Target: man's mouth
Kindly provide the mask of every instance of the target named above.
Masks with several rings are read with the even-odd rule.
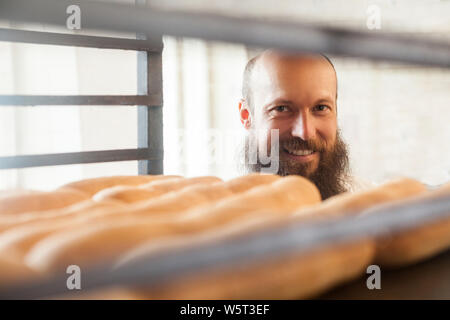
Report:
[[[286,147],[283,149],[289,154],[296,156],[305,156],[313,154],[315,152],[314,150],[304,149],[294,149]]]

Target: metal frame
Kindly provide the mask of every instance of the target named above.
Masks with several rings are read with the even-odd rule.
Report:
[[[25,168],[44,166],[50,166],[76,164],[97,163],[102,162],[125,161],[139,160],[144,162],[147,161],[158,161],[158,155],[151,155],[149,148],[140,148],[138,149],[123,149],[99,151],[92,151],[68,153],[48,154],[4,157],[0,158],[0,169]]]
[[[31,31],[0,28],[0,39],[3,41],[23,43],[53,45],[79,47],[85,47],[107,49],[114,49],[129,50],[153,52],[157,53],[162,51],[162,44],[148,41],[123,38],[103,37],[71,34]]]
[[[96,48],[101,49],[114,49],[138,51],[138,66],[137,70],[138,88],[137,95],[50,95],[0,95],[0,106],[41,106],[45,105],[58,106],[70,105],[85,106],[101,105],[114,106],[138,106],[137,136],[138,144],[138,149],[103,150],[83,152],[27,155],[0,157],[0,169],[11,169],[74,164],[99,163],[117,161],[138,161],[138,174],[163,174],[163,166],[162,93],[162,52],[163,48],[162,37],[155,37],[147,41],[145,36],[137,35],[137,39],[131,39],[80,35],[7,29],[0,28],[0,41],[53,45]],[[137,0],[137,5],[141,5],[143,0]]]
[[[252,17],[232,17],[207,13],[173,12],[157,10],[150,7],[138,7],[125,4],[79,0],[76,2],[82,12],[82,28],[87,29],[140,33],[149,33],[157,38],[163,35],[200,38],[207,40],[239,43],[251,46],[275,48],[294,51],[301,51],[384,60],[450,68],[450,44],[445,41],[435,41],[422,37],[406,37],[402,35],[368,31],[364,32],[332,27],[316,26],[304,23],[259,19]],[[3,0],[0,3],[0,19],[44,23],[66,27],[66,15],[62,14],[73,1],[66,0]]]
[[[45,105],[49,106],[58,105],[77,105],[81,106],[108,105],[124,105],[128,106],[137,105],[146,105],[150,107],[158,107],[161,102],[160,96],[155,94],[155,95],[149,94],[151,95],[107,95],[109,96],[102,95],[98,96],[68,95],[59,96],[51,95],[53,96],[37,95],[4,95],[0,96],[0,106],[36,106]]]

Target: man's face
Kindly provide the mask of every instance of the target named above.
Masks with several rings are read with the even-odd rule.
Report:
[[[297,174],[307,177],[315,182],[313,178],[322,179],[324,175],[340,175],[346,165],[347,156],[345,146],[339,136],[337,128],[337,112],[336,97],[337,81],[334,69],[326,59],[320,56],[292,56],[270,53],[262,55],[256,63],[251,76],[251,105],[248,111],[248,121],[246,127],[249,131],[249,135],[255,140],[259,149],[266,147],[270,151],[271,143],[271,129],[279,129],[279,168],[278,173],[282,175]],[[241,120],[244,111],[241,107]]]

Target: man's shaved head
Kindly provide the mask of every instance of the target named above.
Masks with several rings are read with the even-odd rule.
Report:
[[[252,58],[248,61],[244,70],[242,88],[242,96],[244,100],[247,104],[250,109],[253,109],[252,100],[252,86],[251,82],[252,80],[253,70],[259,61],[267,57],[273,57],[286,58],[290,56],[297,59],[301,58],[306,57],[317,59],[324,59],[333,69],[336,75],[336,71],[334,65],[330,59],[326,55],[322,54],[314,56],[310,56],[296,55],[286,53],[274,50],[266,50]],[[336,77],[336,99],[337,97],[337,75]]]
[[[278,175],[297,174],[308,178],[315,183],[324,199],[345,191],[345,181],[348,171],[348,156],[346,146],[339,134],[337,123],[337,77],[333,64],[326,56],[285,53],[272,50],[267,50],[250,60],[245,67],[242,92],[243,98],[239,105],[241,121],[247,131],[245,153],[247,171],[254,172],[272,166],[260,160],[261,150],[268,150],[272,156],[272,145],[277,149]],[[248,159],[258,159],[256,163],[247,163]],[[271,137],[274,130],[278,131],[276,138]],[[274,138],[279,144],[271,144]]]

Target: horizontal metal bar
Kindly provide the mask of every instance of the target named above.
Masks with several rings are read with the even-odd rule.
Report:
[[[0,28],[0,41],[40,44],[66,46],[85,47],[105,49],[116,49],[142,51],[153,52],[161,52],[163,48],[160,42],[153,42],[149,40],[142,40],[121,38],[93,36],[70,34],[20,30]]]
[[[149,159],[157,159],[159,154],[155,151],[151,151],[147,148],[140,148],[138,149],[120,149],[116,150],[94,151],[67,153],[47,154],[0,157],[0,169],[24,168],[61,165],[80,164],[106,162],[127,161]]]
[[[220,41],[239,43],[251,46],[282,49],[297,52],[325,53],[344,56],[360,57],[378,60],[384,60],[450,68],[450,43],[435,41],[421,37],[410,38],[399,35],[368,31],[364,32],[332,27],[316,26],[300,23],[259,19],[252,17],[237,17],[221,16],[208,13],[177,13],[116,3],[96,2],[80,0],[76,2],[82,13],[82,28],[89,29],[110,30],[142,33],[158,36],[165,34],[169,35],[191,37]],[[0,4],[0,17],[7,20],[46,23],[62,26],[66,25],[67,16],[62,14],[73,1],[61,0],[2,0]]]
[[[89,270],[83,270],[83,292],[113,285],[136,286],[145,286],[158,285],[178,279],[188,274],[204,272],[208,268],[220,266],[223,271],[225,266],[231,266],[242,263],[261,261],[272,258],[281,257],[287,254],[303,254],[320,247],[340,244],[350,241],[402,231],[428,223],[450,218],[450,196],[433,199],[416,199],[409,203],[405,203],[401,200],[393,203],[376,206],[360,212],[358,216],[350,215],[325,221],[321,220],[307,222],[303,221],[295,222],[290,221],[262,230],[220,241],[211,241],[179,250],[155,254],[141,259],[135,263],[111,270],[111,265],[98,266]],[[53,274],[51,278],[11,288],[0,289],[0,299],[35,299],[67,294],[67,274]]]
[[[0,95],[0,106],[25,106],[48,105],[128,105],[138,105],[157,106],[161,105],[162,98],[161,95],[155,94],[148,95],[98,95],[94,96],[88,95],[63,95],[59,96],[49,95],[51,96],[43,95]]]

